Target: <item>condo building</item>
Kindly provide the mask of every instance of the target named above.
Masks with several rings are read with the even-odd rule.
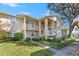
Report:
[[[49,37],[55,36],[56,35],[58,37],[62,37],[63,35],[62,27],[63,23],[58,17],[54,16],[46,16],[41,19],[37,19],[26,15],[25,14],[21,14],[17,15],[16,16],[1,12],[0,13],[0,28],[4,30],[12,33],[13,34],[17,32],[23,32],[24,36],[24,38],[31,37],[37,37],[35,36],[45,37],[47,39]],[[68,35],[68,32],[66,32],[65,35]]]
[[[58,19],[57,17],[47,16],[41,19],[41,20],[33,18],[29,16],[23,14],[17,15],[16,16],[4,13],[0,12],[0,26],[3,30],[11,32],[13,34],[17,32],[23,32],[24,34],[25,39],[27,37],[29,37],[34,36],[32,37],[39,36],[45,36],[46,39],[48,36],[52,36],[56,34],[59,36],[62,33],[58,34],[60,33],[57,34],[57,31],[60,32],[59,30],[61,25],[61,23]]]

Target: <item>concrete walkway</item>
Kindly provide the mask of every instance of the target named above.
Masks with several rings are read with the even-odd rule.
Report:
[[[52,52],[54,53],[58,52],[58,50],[53,48],[50,48],[50,47],[37,42],[33,41],[31,42],[39,45],[43,48],[47,49]]]
[[[72,45],[66,47],[55,53],[53,56],[79,56],[79,42],[73,42]]]

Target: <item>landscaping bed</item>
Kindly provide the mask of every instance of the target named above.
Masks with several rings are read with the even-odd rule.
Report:
[[[36,42],[40,43],[44,45],[46,45],[52,48],[58,49],[59,50],[67,46],[72,44],[72,42],[74,42],[76,38],[72,36],[70,38],[66,37],[54,37],[46,39],[43,37],[44,38],[40,37],[42,38],[38,37],[32,39],[28,38],[27,39],[28,41],[26,42],[30,42],[32,40]]]
[[[74,37],[68,38],[66,37],[65,39],[64,37],[58,38],[57,37],[52,39],[49,38],[45,40],[43,39],[42,41],[42,39],[38,41],[35,41],[40,43],[46,45],[52,48],[58,49],[59,50],[71,44],[73,43],[71,42],[75,41],[75,38]]]
[[[63,43],[65,42],[59,43],[55,42],[43,41],[39,41],[39,43],[49,46],[52,48],[59,49],[61,49],[71,44],[71,42],[69,42]]]

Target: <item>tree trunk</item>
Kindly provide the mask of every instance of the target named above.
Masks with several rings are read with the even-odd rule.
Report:
[[[72,25],[71,27],[70,25],[69,32],[68,38],[69,37],[70,39],[71,35],[71,34],[74,28],[74,25]]]

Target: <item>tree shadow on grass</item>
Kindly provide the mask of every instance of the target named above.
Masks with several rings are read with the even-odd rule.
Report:
[[[32,53],[31,56],[52,56],[54,54],[52,52],[47,50],[48,49],[43,49]]]

